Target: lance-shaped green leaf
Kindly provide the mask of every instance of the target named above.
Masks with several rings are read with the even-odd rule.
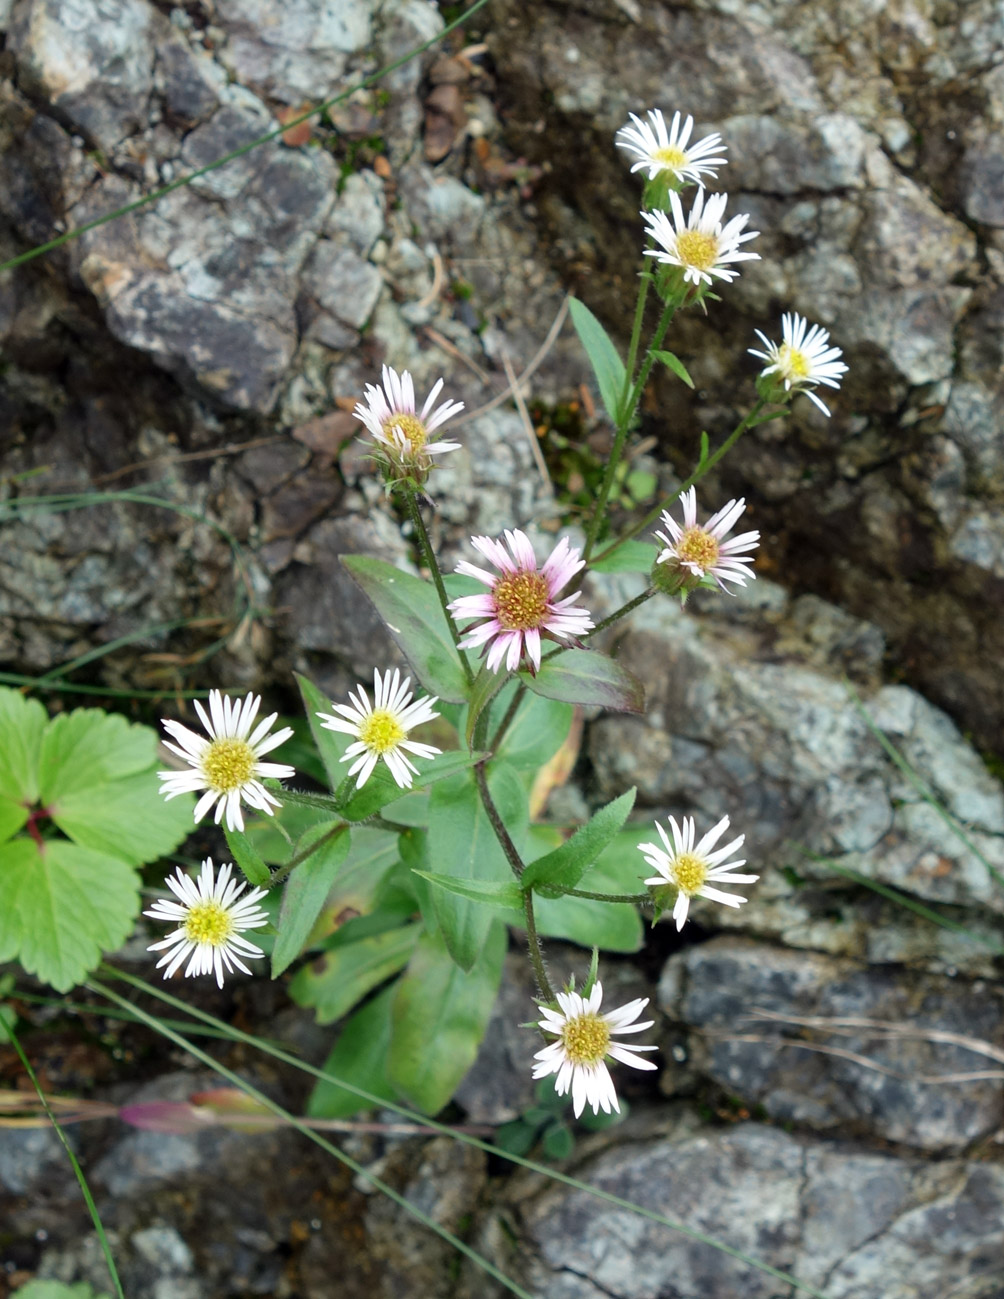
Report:
[[[16,954],[24,968],[63,993],[81,981],[99,962],[104,952],[114,950],[128,937],[139,909],[138,876],[123,860],[62,839],[48,840],[40,847],[26,837],[0,845],[0,951],[6,958]]]
[[[481,880],[465,880],[450,876],[421,871],[414,872],[435,886],[469,900],[502,907],[523,914],[523,891],[515,879],[501,882]]]
[[[608,710],[636,713],[644,712],[644,688],[638,679],[614,660],[596,651],[570,649],[544,659],[536,677],[524,670],[518,674],[529,690],[548,699],[601,707]]]
[[[496,920],[491,925],[479,960],[469,974],[458,968],[439,933],[425,932],[419,941],[406,971],[396,986],[392,1009],[392,1027],[388,1066],[388,1079],[409,1103],[429,1114],[435,1114],[448,1102],[476,1056],[488,1022],[501,979],[506,943],[505,926]]]
[[[502,883],[514,877],[479,797],[473,775],[466,773],[435,785],[430,794],[429,862],[440,872],[461,880]],[[431,894],[435,915],[452,958],[466,971],[476,965],[493,920],[490,908],[440,888]],[[489,789],[505,827],[518,848],[528,825],[527,797],[519,778],[508,766],[496,762],[488,777]]]
[[[521,882],[523,889],[533,889],[549,896],[560,896],[562,890],[576,887],[589,867],[593,864],[622,827],[634,805],[636,790],[632,789],[596,812],[587,824],[576,830],[572,836],[557,849],[530,863],[523,874]]]
[[[373,816],[387,805],[401,798],[405,791],[398,786],[384,763],[379,763],[361,789],[355,789],[341,810],[341,814],[349,821],[364,821]],[[439,754],[433,759],[418,759],[420,766],[418,774],[413,777],[412,791],[422,790],[471,767],[484,758],[485,754],[453,751]]]
[[[455,646],[444,611],[432,584],[402,571],[379,559],[355,555],[342,555],[341,562],[377,610],[424,687],[443,700],[460,703],[467,699],[467,686],[458,651]]]
[[[229,849],[233,859],[252,886],[261,887],[268,885],[270,877],[269,868],[245,832],[223,827]]]
[[[323,1065],[324,1071],[383,1099],[395,1100],[395,1091],[387,1079],[387,1062],[391,1033],[391,1005],[398,986],[394,984],[371,999],[347,1020],[332,1051]],[[362,1109],[370,1108],[372,1104],[332,1082],[319,1081],[308,1100],[307,1111],[310,1117],[338,1119],[348,1117]]]
[[[334,880],[348,853],[350,842],[348,827],[323,825],[310,829],[297,846],[297,854],[313,848],[311,854],[294,869],[285,886],[272,956],[272,978],[280,975],[300,953],[327,898]]]
[[[318,1023],[327,1024],[340,1018],[368,993],[403,968],[409,960],[422,927],[418,922],[365,936],[353,942],[347,942],[324,952],[297,973],[290,985],[290,995],[300,1006],[314,1006]]]
[[[604,405],[613,423],[618,425],[620,418],[620,406],[625,384],[625,368],[612,341],[595,315],[579,300],[571,298],[568,302],[572,321],[593,369]]]
[[[502,671],[491,671],[483,664],[471,689],[465,738],[468,748],[472,747],[476,725],[483,711],[509,680],[509,674]]]
[[[671,352],[661,350],[654,353],[657,360],[666,366],[690,388],[694,389],[695,385],[683,362]]]
[[[651,572],[659,552],[658,547],[635,540],[628,540],[620,545],[606,557],[591,562],[590,567],[595,571],[607,573],[641,573],[647,575]]]
[[[337,789],[348,768],[341,763],[347,747],[352,743],[352,735],[331,731],[323,726],[318,714],[332,715],[332,702],[305,676],[296,673],[296,679],[299,687],[311,734],[320,755],[332,789]]]
[[[542,937],[560,938],[588,948],[597,947],[605,951],[636,952],[643,943],[643,924],[637,909],[632,905],[568,896],[550,898],[537,894],[534,899],[536,927]],[[589,871],[588,888],[600,893],[643,892],[637,879],[624,878],[624,872],[608,867],[607,860],[612,849],[627,832],[621,830]],[[557,831],[553,826],[533,825],[524,850],[531,866],[536,854],[554,850],[561,843]],[[521,928],[521,920],[513,918],[509,923]]]

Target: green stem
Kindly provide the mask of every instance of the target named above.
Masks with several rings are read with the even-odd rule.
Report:
[[[331,795],[327,795],[288,790],[275,783],[266,786],[266,788],[275,788],[276,793],[283,802],[326,811],[330,811],[337,814],[342,804],[338,799]]]
[[[299,865],[306,860],[325,844],[349,828],[348,824],[344,822],[333,827],[308,848],[297,854],[270,874],[268,889],[272,889],[283,883],[292,871]]]
[[[525,694],[526,688],[524,684],[520,682],[506,711],[488,747],[493,755],[496,751],[513,720]]]
[[[532,890],[528,890],[523,896],[524,914],[528,950],[541,998],[549,1003],[554,1003],[556,999],[548,977],[543,951],[536,928]]]
[[[647,893],[633,895],[623,894],[610,894],[577,889],[573,888],[562,889],[562,895],[606,902],[640,905],[651,903],[651,895]]]
[[[604,619],[582,637],[583,641],[601,632],[621,619],[652,597],[658,592],[655,587],[649,587],[638,596],[629,601],[619,609]],[[568,645],[559,645],[542,656],[542,662],[557,656],[572,647]]]
[[[639,374],[624,402],[603,480],[590,522],[583,557],[588,562],[594,546],[629,429],[641,394],[655,360],[655,354],[661,345],[675,310],[675,303],[671,302],[665,304],[652,341],[648,349]],[[643,279],[643,286],[648,282]]]
[[[468,686],[473,685],[474,675],[466,656],[459,648],[460,634],[449,608],[449,598],[444,585],[442,576],[420,509],[415,488],[406,482],[404,486],[404,494],[409,514],[422,552],[425,565],[429,570],[455,645]]]
[[[755,420],[765,403],[759,398],[752,408],[718,449],[695,469],[678,490],[648,513],[644,518],[601,552],[597,559],[603,560],[641,532],[652,523],[687,490],[701,480],[722,458],[754,423],[761,424],[785,415],[787,410],[780,410],[763,419]]]

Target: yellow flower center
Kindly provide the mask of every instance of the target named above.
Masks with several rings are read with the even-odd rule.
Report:
[[[677,235],[676,242],[677,255],[682,264],[707,272],[714,264],[718,255],[718,242],[715,236],[699,230],[688,229]]]
[[[793,348],[787,343],[782,343],[779,349],[779,364],[782,372],[790,379],[804,379],[809,375],[811,367],[809,360],[803,351]]]
[[[678,148],[668,147],[656,149],[652,156],[654,160],[660,163],[667,169],[677,170],[687,164],[687,154]]]
[[[695,565],[706,573],[719,559],[720,549],[718,541],[704,529],[696,526],[687,529],[675,547],[679,559]]]
[[[539,627],[543,623],[550,603],[547,582],[541,574],[534,572],[519,571],[502,577],[496,584],[494,590],[494,599],[499,623],[504,630],[525,630]]]
[[[674,859],[672,866],[672,871],[675,882],[680,890],[688,896],[693,896],[701,888],[708,876],[708,868],[706,863],[703,859],[692,853],[684,853]]]
[[[594,1065],[603,1060],[611,1040],[610,1028],[606,1021],[594,1013],[585,1013],[567,1021],[562,1031],[561,1039],[567,1058],[575,1065]]]
[[[397,413],[384,423],[383,428],[384,433],[394,442],[399,442],[399,438],[395,436],[395,430],[399,430],[413,455],[424,446],[427,436],[427,431],[423,421],[417,415]]]
[[[393,712],[385,709],[376,709],[368,715],[359,728],[359,738],[370,751],[382,755],[395,748],[407,737],[407,732]]]
[[[225,945],[234,932],[234,921],[229,911],[216,901],[204,901],[191,906],[183,927],[187,938],[194,943],[219,947]]]
[[[252,777],[256,763],[256,753],[245,739],[225,738],[212,741],[201,761],[202,771],[211,789],[228,793],[241,788]]]

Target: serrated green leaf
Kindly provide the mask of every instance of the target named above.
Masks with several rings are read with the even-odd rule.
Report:
[[[156,763],[157,735],[151,728],[127,722],[122,716],[95,709],[79,709],[53,719],[43,734],[40,753],[40,800],[47,805],[59,803],[70,794],[86,794],[97,787],[153,768]]]
[[[434,1115],[448,1102],[476,1056],[488,1022],[501,979],[507,937],[502,923],[492,922],[477,966],[467,974],[454,963],[441,934],[426,931],[421,937],[405,973],[396,986],[392,1007],[392,1026],[387,1077],[410,1105]]]
[[[349,850],[350,836],[347,828],[320,825],[311,829],[296,846],[297,855],[313,847],[314,851],[294,869],[285,886],[271,965],[273,978],[278,977],[301,952]]]
[[[647,575],[651,572],[659,552],[658,547],[635,540],[628,540],[620,545],[606,557],[591,562],[590,567],[596,571],[606,573],[639,573]]]
[[[270,879],[270,870],[245,832],[231,829],[224,826],[224,831],[232,859],[252,886],[259,887],[267,886]]]
[[[323,1066],[323,1070],[385,1100],[395,1100],[395,1093],[387,1078],[387,1063],[391,1034],[391,1007],[397,988],[396,983],[375,996],[347,1020],[336,1044]],[[307,1111],[311,1118],[341,1119],[349,1117],[372,1104],[332,1082],[319,1081],[308,1100]]]
[[[612,341],[595,315],[580,301],[574,297],[569,299],[569,308],[573,324],[593,369],[604,405],[613,423],[618,425],[620,418],[620,407],[625,385],[625,368]]]
[[[0,797],[16,803],[34,804],[38,799],[39,758],[43,733],[48,723],[46,711],[37,700],[27,699],[17,691],[7,688],[0,688],[0,789]]]
[[[497,750],[495,758],[532,777],[559,749],[567,736],[574,712],[569,704],[532,694],[526,694],[515,717],[509,726]],[[493,712],[493,724],[500,720],[518,684],[512,681],[499,697]]]
[[[154,768],[138,773],[61,794],[50,804],[54,821],[66,835],[81,845],[137,865],[153,861],[177,848],[195,828],[193,795],[180,795],[167,802],[159,793]]]
[[[340,561],[377,610],[422,684],[429,692],[444,700],[459,703],[466,701],[468,689],[458,651],[455,646],[445,614],[432,584],[402,571],[379,559],[355,555],[342,555]]]
[[[502,882],[479,880],[465,880],[450,876],[421,871],[416,871],[418,875],[435,886],[475,902],[504,907],[522,914],[523,906],[522,902],[523,892],[515,879]]]
[[[524,670],[518,674],[529,690],[548,699],[601,707],[609,710],[636,713],[644,712],[644,688],[639,680],[614,660],[596,651],[571,649],[544,660],[536,677]]]
[[[46,840],[42,852],[32,840],[23,838],[0,845],[0,952],[10,955],[14,945],[23,968],[64,993],[96,967],[105,952],[116,949],[128,937],[139,909],[138,876],[123,861],[62,839]]]
[[[547,892],[547,887],[574,888],[621,828],[634,805],[636,790],[632,789],[596,812],[587,824],[581,827],[560,847],[529,864],[522,877],[521,883],[524,890],[532,888]]]
[[[429,861],[458,880],[511,881],[512,871],[497,840],[471,774],[465,773],[434,785],[430,798]],[[463,970],[473,969],[493,921],[489,908],[438,888],[431,896],[436,917],[452,957]],[[503,822],[518,848],[529,821],[526,793],[512,769],[496,762],[488,777],[489,789]]]
[[[337,789],[346,774],[346,767],[341,764],[347,747],[352,743],[352,735],[332,731],[323,726],[317,714],[333,715],[333,704],[309,679],[300,674],[295,673],[311,734],[323,763],[332,790]]]
[[[690,388],[694,390],[695,384],[681,360],[672,353],[668,351],[658,351],[653,355],[668,368]]]
[[[339,1019],[367,994],[407,964],[422,927],[420,923],[414,923],[366,936],[326,951],[298,972],[289,986],[290,995],[300,1006],[314,1006],[318,1023],[327,1024]]]

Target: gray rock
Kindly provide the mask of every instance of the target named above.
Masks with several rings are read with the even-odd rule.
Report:
[[[357,330],[364,326],[372,313],[381,290],[383,282],[378,268],[364,260],[352,249],[324,239],[317,246],[304,275],[304,290],[314,295],[324,310],[344,326]]]
[[[771,1117],[816,1128],[867,1133],[930,1150],[958,1150],[996,1131],[1004,1114],[1000,1085],[991,1078],[962,1079],[953,1076],[985,1072],[988,1062],[978,1049],[981,1042],[1000,1055],[1004,1040],[1004,998],[993,987],[880,967],[865,967],[827,957],[722,937],[671,958],[659,988],[663,1011],[697,1030],[691,1040],[691,1065],[748,1103],[762,1105]],[[975,1043],[969,1048],[956,1044],[961,1037]]]
[[[1004,142],[999,129],[994,132],[982,132],[967,148],[961,165],[961,181],[965,213],[974,221],[994,227],[1004,227]]]
[[[66,1152],[56,1132],[49,1126],[33,1129],[0,1129],[0,1188],[8,1195],[37,1195],[47,1187],[63,1184],[64,1178],[54,1176],[62,1165],[69,1177],[73,1176]]]

